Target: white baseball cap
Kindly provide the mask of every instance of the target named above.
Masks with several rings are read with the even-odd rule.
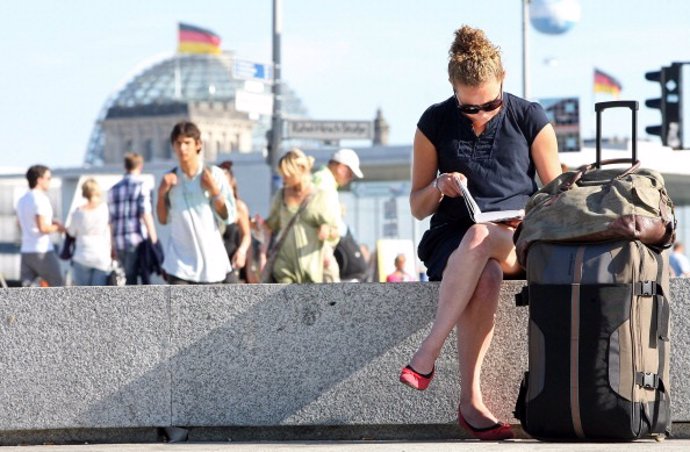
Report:
[[[363,174],[360,168],[360,164],[359,157],[353,149],[346,148],[342,148],[337,151],[331,156],[331,160],[345,165],[351,169],[354,175],[358,178],[363,178]]]

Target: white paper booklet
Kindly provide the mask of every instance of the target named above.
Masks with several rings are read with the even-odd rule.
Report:
[[[486,212],[482,212],[464,183],[459,184],[464,199],[474,223],[497,222],[501,222],[513,220],[519,220],[523,218],[525,213],[523,209],[507,210]]]

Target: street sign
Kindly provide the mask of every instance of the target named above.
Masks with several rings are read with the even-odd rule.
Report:
[[[287,138],[298,138],[322,140],[357,139],[371,139],[373,136],[373,121],[340,121],[318,120],[289,120],[287,123]]]
[[[235,110],[250,113],[266,115],[271,115],[273,111],[273,95],[266,93],[256,93],[243,90],[237,90],[235,93]]]
[[[243,87],[245,91],[255,93],[263,93],[266,91],[265,88],[266,84],[264,82],[255,80],[245,80],[244,83],[244,87]]]
[[[259,63],[238,59],[233,60],[233,67],[232,72],[234,77],[240,79],[250,79],[261,80],[267,82],[273,82],[273,68],[272,64]]]

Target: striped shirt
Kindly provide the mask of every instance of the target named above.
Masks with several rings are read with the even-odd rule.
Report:
[[[123,179],[112,187],[108,193],[108,204],[114,243],[117,250],[125,250],[134,248],[145,239],[148,235],[142,220],[143,213],[152,213],[151,189],[142,180],[131,174],[126,174]]]

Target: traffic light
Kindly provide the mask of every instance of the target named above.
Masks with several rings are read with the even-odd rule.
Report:
[[[647,134],[660,136],[662,143],[674,149],[690,149],[690,100],[684,107],[682,96],[684,84],[690,84],[690,63],[673,62],[670,66],[663,67],[658,71],[646,72],[645,79],[660,83],[662,97],[646,100],[645,105],[651,108],[659,109],[661,114],[661,125],[646,127]],[[687,126],[683,128],[684,122],[688,122]],[[688,136],[684,137],[684,128]]]
[[[665,126],[665,140],[664,144],[674,149],[681,149],[681,135],[682,131],[680,125],[680,68],[679,63],[673,63],[671,66],[664,68],[664,83],[662,91],[665,99],[665,109],[663,119]]]
[[[645,77],[647,80],[660,83],[662,92],[660,98],[646,99],[645,104],[648,108],[660,109],[662,124],[655,126],[649,126],[645,129],[648,134],[660,136],[663,144],[666,145],[665,138],[666,134],[664,130],[665,102],[664,101],[665,97],[663,92],[664,82],[664,67],[660,71],[651,71],[646,73]]]

